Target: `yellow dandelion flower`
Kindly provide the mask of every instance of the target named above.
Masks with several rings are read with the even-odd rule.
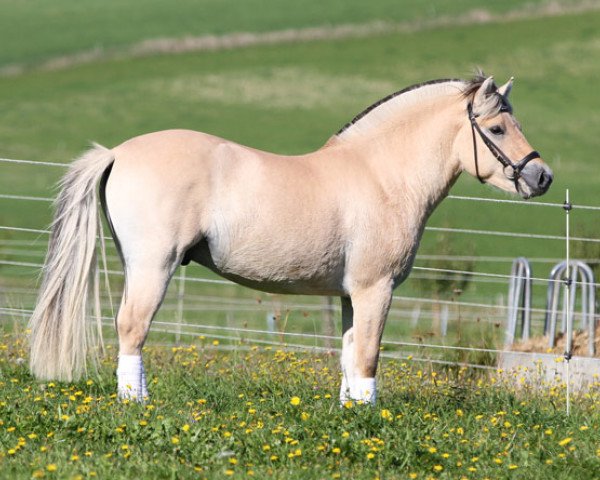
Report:
[[[190,430],[190,426],[189,424],[185,424],[182,426],[182,430],[185,432],[188,432]]]
[[[48,464],[46,468],[48,472],[53,472],[57,470],[57,465],[55,464]]]
[[[177,436],[173,436],[171,439],[171,443],[175,445],[179,444],[180,442],[179,438]]]
[[[306,412],[302,412],[301,414],[301,418],[303,421],[307,421],[310,417],[310,414]]]
[[[332,449],[332,453],[336,454],[340,454],[341,453],[341,449],[337,447],[336,447]]]
[[[386,420],[391,421],[393,418],[393,416],[389,409],[382,409],[380,413],[381,417]]]
[[[518,468],[518,466],[514,464],[510,464],[508,467],[509,470],[514,470]]]
[[[572,441],[572,438],[570,437],[566,437],[558,442],[560,446],[564,446],[568,444]]]
[[[437,452],[437,448],[433,447],[431,447],[428,449],[429,453],[432,453],[433,454]]]
[[[234,475],[234,471],[230,469],[229,469],[225,471],[225,475],[231,476]]]
[[[443,470],[443,466],[439,465],[435,465],[433,468],[433,470],[437,472],[441,472]]]
[[[371,460],[371,459],[375,458],[375,454],[371,452],[370,451],[367,455],[367,459]]]
[[[290,403],[291,405],[296,406],[300,405],[301,401],[301,399],[299,397],[295,396],[291,398]]]

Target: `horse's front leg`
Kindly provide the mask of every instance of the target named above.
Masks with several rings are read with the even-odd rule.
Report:
[[[381,337],[391,302],[392,292],[392,281],[383,280],[366,288],[359,288],[352,292],[350,297],[342,297],[343,346],[341,359],[342,367],[342,381],[340,395],[342,405],[349,400],[356,401],[361,401],[368,404],[374,404],[376,400],[376,382],[375,378],[379,356]]]

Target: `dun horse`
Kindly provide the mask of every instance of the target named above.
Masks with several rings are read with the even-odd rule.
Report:
[[[179,265],[194,261],[241,285],[273,293],[329,295],[341,297],[343,332],[341,400],[376,401],[375,379],[380,343],[394,288],[408,276],[428,217],[463,171],[503,190],[528,198],[547,192],[553,175],[524,137],[508,100],[512,79],[499,89],[491,78],[478,75],[470,81],[438,80],[415,85],[385,98],[363,111],[316,152],[298,156],[283,156],[260,151],[206,134],[181,130],[162,131],[133,138],[110,150],[97,145],[73,163],[61,183],[38,303],[31,319],[31,370],[38,378],[71,381],[86,372],[86,359],[91,343],[86,306],[97,296],[96,241],[100,226],[97,203],[100,199],[125,269],[125,287],[116,320],[119,343],[118,396],[140,400],[148,395],[141,354],[153,317],[162,302],[168,282]]]

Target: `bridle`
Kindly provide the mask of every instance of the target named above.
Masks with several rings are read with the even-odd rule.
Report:
[[[506,168],[511,167],[513,171],[512,179],[514,182],[516,190],[519,191],[518,181],[525,166],[532,160],[541,157],[538,151],[532,151],[516,163],[512,162],[508,156],[485,134],[479,125],[476,120],[477,116],[473,111],[472,102],[468,103],[467,110],[471,125],[476,175],[481,184],[485,182],[479,173],[477,145],[475,131],[477,131],[485,144],[498,161]],[[504,100],[499,112],[512,112],[510,107]]]

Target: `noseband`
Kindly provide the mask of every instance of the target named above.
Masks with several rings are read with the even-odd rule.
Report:
[[[485,144],[494,156],[505,168],[510,167],[513,171],[513,175],[512,179],[515,184],[515,188],[519,191],[518,182],[522,171],[530,160],[541,158],[537,151],[532,151],[516,163],[512,162],[508,156],[485,134],[479,125],[476,120],[477,115],[473,112],[472,103],[469,103],[467,109],[469,119],[471,124],[476,175],[478,179],[481,183],[485,183],[479,173],[477,144],[475,132],[477,131]],[[511,112],[510,106],[503,102],[500,112]]]

